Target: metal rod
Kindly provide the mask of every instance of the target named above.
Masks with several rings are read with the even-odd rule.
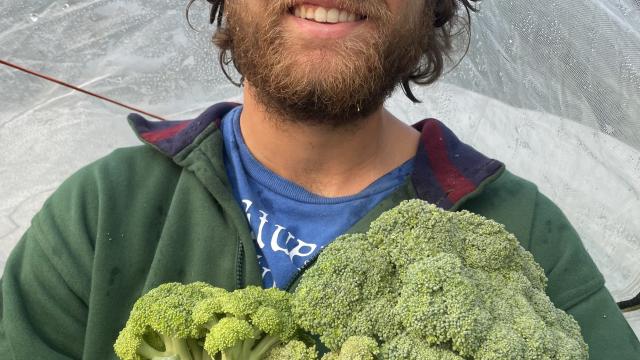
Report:
[[[167,120],[159,116],[142,110],[122,103],[92,92],[67,83],[49,76],[45,75],[39,73],[14,64],[4,60],[0,59],[0,64],[2,64],[20,71],[30,74],[66,87],[86,94],[100,99],[111,103],[148,116],[164,121]]]

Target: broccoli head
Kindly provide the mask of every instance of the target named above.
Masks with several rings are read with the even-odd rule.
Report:
[[[297,340],[300,335],[299,329],[293,320],[290,307],[290,294],[276,289],[262,289],[258,287],[251,287],[231,292],[200,282],[186,285],[175,283],[164,284],[150,291],[139,299],[135,304],[125,327],[121,332],[114,346],[117,355],[124,360],[214,360],[258,360],[268,358],[271,351],[279,351],[281,360],[304,360],[315,359],[317,355],[315,348]]]
[[[409,200],[384,213],[372,223],[367,234],[349,234],[341,236],[323,250],[316,262],[302,277],[293,297],[293,313],[304,330],[320,335],[320,339],[333,353],[329,359],[343,359],[337,356],[350,337],[375,339],[380,345],[379,359],[539,359],[546,358],[569,359],[587,359],[588,349],[580,334],[579,326],[571,316],[555,308],[544,292],[547,280],[542,269],[533,258],[502,225],[467,211],[451,212],[442,210],[421,200]]]

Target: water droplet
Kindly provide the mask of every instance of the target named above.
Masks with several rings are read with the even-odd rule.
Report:
[[[63,10],[64,8],[65,10],[69,8],[70,7],[69,3],[65,3],[63,6]]]
[[[39,18],[37,14],[33,13],[31,14],[30,15],[30,19],[33,23],[34,22],[38,21]]]

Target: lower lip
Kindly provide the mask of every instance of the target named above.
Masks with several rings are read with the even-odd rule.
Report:
[[[365,20],[360,20],[351,22],[339,23],[320,23],[310,20],[300,18],[291,14],[287,14],[287,20],[293,23],[293,25],[303,32],[315,38],[340,38],[349,34],[361,25],[365,24]]]

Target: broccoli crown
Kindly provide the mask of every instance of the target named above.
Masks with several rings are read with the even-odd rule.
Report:
[[[251,287],[231,292],[199,282],[186,285],[175,283],[163,284],[144,295],[135,303],[129,319],[125,327],[121,332],[114,346],[117,355],[124,360],[208,360],[220,358],[226,360],[257,360],[265,358],[272,348],[281,347],[288,349],[287,342],[297,340],[298,328],[293,319],[290,307],[290,294],[276,289],[262,289],[258,287]],[[300,343],[289,349],[290,357],[279,357],[284,360],[307,360],[309,354],[315,352],[315,348],[305,346],[306,350],[299,349]]]
[[[353,336],[369,337],[381,342],[379,359],[540,359],[544,358],[587,359],[587,347],[580,334],[579,326],[569,315],[555,308],[544,292],[547,280],[542,269],[533,258],[502,225],[467,211],[448,212],[420,200],[409,200],[384,213],[372,223],[367,234],[350,234],[341,236],[323,250],[316,262],[302,277],[293,298],[293,312],[302,328],[319,335],[322,342],[335,353]]]

